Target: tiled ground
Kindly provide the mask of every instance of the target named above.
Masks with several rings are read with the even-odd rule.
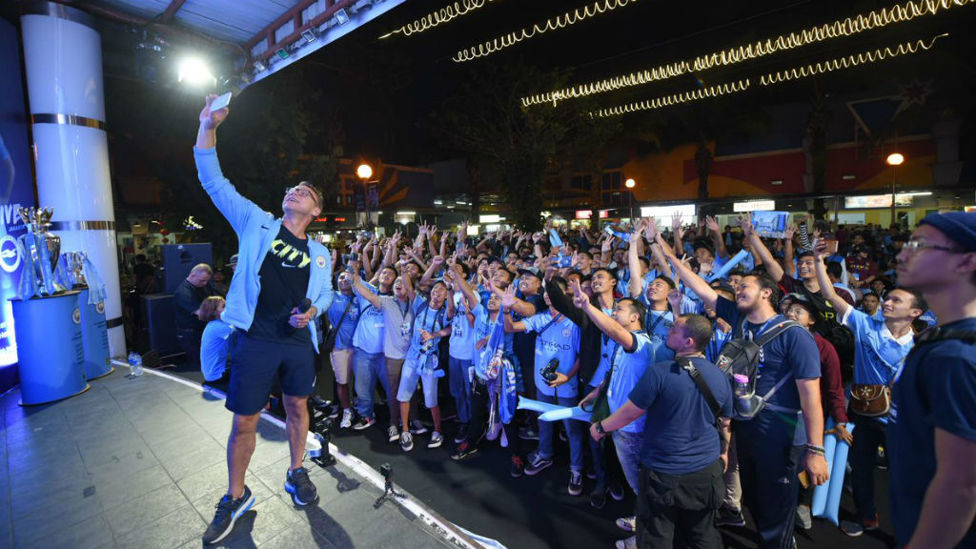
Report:
[[[220,400],[187,386],[149,374],[127,380],[120,371],[91,383],[88,393],[54,404],[27,408],[19,407],[19,391],[13,390],[0,401],[0,507],[0,547],[64,548],[168,548],[201,546],[200,537],[213,515],[215,503],[226,489],[225,446],[231,419]],[[282,488],[289,453],[283,431],[269,422],[260,421],[257,448],[249,470],[248,483],[258,502],[238,523],[233,534],[224,541],[222,547],[405,548],[447,547],[412,516],[391,503],[373,508],[380,491],[341,465],[327,470],[308,464],[321,498],[316,508],[296,511]]]

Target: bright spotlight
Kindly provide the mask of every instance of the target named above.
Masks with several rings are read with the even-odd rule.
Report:
[[[628,178],[625,182],[625,184],[626,188],[631,189],[635,187],[636,185],[636,181],[632,178]]]
[[[892,153],[887,157],[886,162],[888,165],[895,166],[901,165],[905,160],[904,156],[900,153]]]
[[[186,83],[193,86],[198,86],[208,84],[215,84],[216,80],[209,68],[203,60],[193,57],[189,57],[181,60],[178,70],[178,81]]]
[[[365,163],[358,166],[356,172],[357,176],[362,179],[369,179],[373,174],[373,170],[371,166]]]

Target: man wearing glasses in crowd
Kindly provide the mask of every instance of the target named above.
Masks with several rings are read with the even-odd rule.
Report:
[[[919,336],[901,371],[896,375],[887,431],[892,517],[898,546],[916,548],[976,548],[976,366],[976,213],[950,212],[926,216],[898,255],[897,279],[902,286],[920,291],[938,320],[938,325]]]
[[[284,397],[291,462],[283,485],[297,507],[313,505],[319,497],[302,464],[308,427],[307,398],[314,390],[317,337],[314,320],[320,312],[328,309],[334,297],[331,280],[331,261],[327,248],[306,236],[306,228],[321,212],[323,197],[311,183],[302,182],[286,191],[282,204],[283,218],[276,218],[239,194],[222,174],[216,154],[216,128],[229,115],[226,108],[211,112],[210,106],[215,96],[209,96],[199,117],[200,123],[194,154],[200,181],[215,205],[232,226],[239,239],[238,266],[230,286],[222,319],[243,332],[231,353],[231,376],[226,406],[234,415],[227,451],[229,490],[217,503],[215,517],[203,536],[204,544],[218,543],[232,531],[235,521],[254,505],[255,500],[245,481],[245,474],[255,447],[256,426],[275,379],[279,381]]]

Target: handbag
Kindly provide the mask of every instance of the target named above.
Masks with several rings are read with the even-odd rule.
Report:
[[[336,326],[330,326],[324,338],[323,347],[323,354],[331,353],[334,347],[338,332],[351,306],[355,300],[355,298],[351,297],[346,306]]]
[[[858,384],[854,383],[852,387],[850,407],[853,412],[866,417],[879,417],[887,415],[889,413],[891,402],[891,389],[889,385],[875,384]]]

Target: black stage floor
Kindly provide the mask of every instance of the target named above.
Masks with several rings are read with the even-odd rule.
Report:
[[[497,540],[510,549],[547,548],[559,549],[613,547],[613,541],[627,536],[613,524],[618,517],[633,513],[633,495],[620,502],[608,498],[606,507],[599,511],[589,505],[587,495],[593,482],[586,478],[583,496],[568,495],[568,451],[557,442],[557,459],[554,466],[534,477],[511,478],[509,474],[509,453],[496,442],[485,444],[477,454],[461,462],[454,462],[449,458],[455,426],[453,421],[444,421],[445,443],[440,449],[426,449],[427,435],[416,437],[414,449],[405,455],[396,443],[388,443],[386,437],[387,414],[385,405],[377,405],[377,425],[362,432],[347,431],[338,434],[332,443],[375,468],[388,461],[393,467],[396,482],[442,516],[469,531]],[[880,549],[894,546],[887,500],[887,471],[875,470],[881,528],[856,538],[848,537],[826,520],[814,519],[813,529],[796,533],[799,548],[829,548]],[[726,547],[735,549],[757,547],[751,527],[722,529]],[[198,382],[202,381],[200,373],[182,366],[170,372]],[[854,511],[850,494],[845,494],[841,511],[841,521]],[[320,382],[320,395],[331,398],[331,374]],[[440,401],[448,416],[451,397],[442,393]],[[420,419],[429,425],[429,415],[423,411]]]
[[[20,407],[18,388],[0,397],[0,543],[0,547],[49,548],[130,548],[143,549],[201,547],[201,536],[214,512],[215,502],[226,489],[225,448],[231,417],[217,397],[174,380],[148,374],[129,380],[119,371],[92,382],[88,392],[47,406]],[[320,503],[305,510],[296,510],[282,486],[290,455],[284,430],[264,419],[259,424],[257,448],[249,470],[248,483],[257,500],[254,508],[239,520],[232,535],[217,547],[346,549],[356,547],[415,549],[449,547],[427,522],[402,507],[388,503],[373,507],[382,490],[368,479],[342,464],[325,470],[310,464],[311,477],[319,489]]]

